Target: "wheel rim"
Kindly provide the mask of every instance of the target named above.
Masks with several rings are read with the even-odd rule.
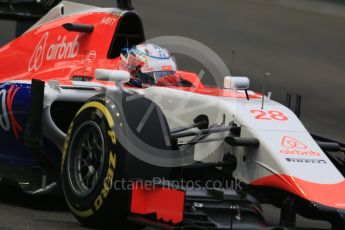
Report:
[[[67,168],[69,180],[72,190],[77,196],[81,197],[85,197],[91,193],[98,183],[100,179],[104,163],[105,147],[104,141],[103,134],[101,129],[97,123],[93,121],[87,121],[82,124],[76,131],[71,141],[70,151],[68,155],[67,162]]]

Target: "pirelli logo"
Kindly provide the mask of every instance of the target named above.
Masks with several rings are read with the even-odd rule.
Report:
[[[318,159],[309,159],[293,158],[284,158],[288,161],[286,162],[295,163],[304,163],[319,164],[327,164],[326,160]]]

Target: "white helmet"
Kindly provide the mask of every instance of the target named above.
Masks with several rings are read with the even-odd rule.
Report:
[[[163,77],[175,74],[177,69],[175,60],[173,58],[167,50],[159,46],[152,44],[141,44],[129,49],[123,49],[121,55],[121,68],[126,70],[130,72],[134,78],[138,78],[144,83],[151,84],[151,85],[155,84]]]

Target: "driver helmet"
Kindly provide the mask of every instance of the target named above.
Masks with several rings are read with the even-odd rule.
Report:
[[[130,72],[132,78],[130,83],[136,86],[142,87],[142,85],[156,85],[159,81],[161,79],[168,76],[175,75],[177,67],[174,58],[170,54],[167,49],[161,47],[157,45],[151,44],[142,44],[134,46],[133,48],[126,48],[122,50],[120,57],[121,59],[120,68],[129,72]]]

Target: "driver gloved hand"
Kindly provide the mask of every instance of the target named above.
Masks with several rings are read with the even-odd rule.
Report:
[[[159,80],[156,84],[156,86],[177,86],[181,85],[181,78],[175,75],[170,75],[166,76],[160,79]]]
[[[142,85],[142,81],[140,79],[136,79],[130,78],[129,82],[127,82],[128,85],[140,88],[144,87]]]

